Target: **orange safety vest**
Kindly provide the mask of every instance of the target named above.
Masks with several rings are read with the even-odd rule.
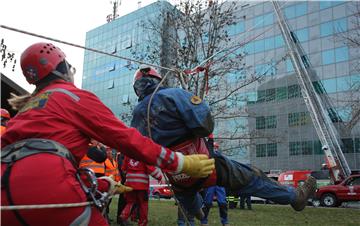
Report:
[[[86,155],[81,159],[79,166],[81,168],[86,168],[90,169],[95,173],[101,174],[105,174],[105,167],[104,163],[98,163],[91,159]]]
[[[111,160],[107,158],[104,163],[105,163],[105,176],[108,176],[113,175],[115,181],[121,181],[120,173],[119,172],[117,162],[113,160]]]

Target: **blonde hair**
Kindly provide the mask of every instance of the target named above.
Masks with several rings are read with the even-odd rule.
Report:
[[[28,94],[20,96],[15,95],[17,94],[11,93],[10,92],[11,98],[8,99],[8,103],[11,105],[12,109],[16,110],[17,111],[24,107],[25,105],[30,99],[33,95],[34,94]]]

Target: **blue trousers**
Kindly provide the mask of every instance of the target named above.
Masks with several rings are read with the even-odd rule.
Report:
[[[262,198],[270,200],[279,204],[290,204],[294,202],[296,198],[295,188],[288,186],[284,186],[269,178],[260,170],[254,167],[231,160],[219,153],[215,153],[214,155],[217,177],[217,185],[224,187],[230,190],[239,192],[243,195],[248,195]],[[188,189],[180,192],[175,190],[175,195],[178,199],[181,205],[187,210],[189,214],[196,215],[202,206],[202,196],[195,190]]]
[[[221,222],[223,224],[228,224],[227,204],[226,199],[226,195],[225,188],[223,187],[217,186],[213,186],[206,189],[204,204],[203,210],[205,217],[201,220],[201,224],[207,224],[208,222],[208,216],[211,206],[212,208],[212,204],[215,194],[217,200]]]

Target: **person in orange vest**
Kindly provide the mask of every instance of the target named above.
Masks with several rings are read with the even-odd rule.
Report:
[[[95,173],[96,177],[99,177],[106,176],[105,171],[105,166],[104,162],[95,161],[94,159],[89,157],[89,154],[86,154],[80,161],[79,166],[79,168],[87,168],[91,170]],[[89,145],[89,149],[99,149],[95,151],[103,151],[105,150],[100,150],[103,148],[100,143],[94,140],[93,139]],[[88,150],[88,153],[89,153],[90,150]]]
[[[138,226],[146,226],[148,222],[148,217],[147,219],[148,211],[148,203],[149,181],[149,175],[160,181],[161,181],[163,176],[159,168],[145,164],[145,163],[135,160],[125,156],[122,167],[122,171],[126,172],[126,178],[125,185],[133,187],[133,191],[132,191],[125,195],[126,205],[123,210],[120,216],[122,223],[126,224],[127,219],[129,218],[132,212],[134,205],[137,205],[139,212],[139,217]]]
[[[105,175],[106,176],[110,176],[115,180],[113,181],[119,182],[121,181],[121,177],[119,172],[117,163],[113,157],[112,150],[112,149],[106,146],[105,146],[107,157],[104,163]],[[110,223],[111,220],[109,216],[109,207],[112,200],[112,198],[111,198],[108,203],[107,207],[106,208],[106,212],[105,216],[109,223]]]
[[[8,111],[6,109],[2,108],[1,109],[1,134],[2,136],[5,132],[7,127],[7,123],[10,119],[10,115]]]
[[[117,161],[113,158],[112,149],[108,147],[104,148],[106,149],[107,158],[104,163],[105,165],[105,176],[111,176],[113,177],[115,181],[120,182],[121,180],[120,171],[119,173]]]

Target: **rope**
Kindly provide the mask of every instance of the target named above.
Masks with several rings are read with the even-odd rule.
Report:
[[[94,52],[110,56],[129,61],[134,62],[139,64],[143,64],[148,65],[153,67],[162,69],[170,71],[177,72],[173,69],[169,68],[153,64],[148,63],[138,60],[133,59],[126,57],[121,56],[113,54],[99,50],[87,47],[72,43],[53,38],[26,31],[19,29],[0,24],[0,27],[4,29],[10,30],[21,33],[49,40],[67,45],[75,47]]]
[[[47,204],[29,205],[22,205],[4,206],[0,206],[0,210],[2,211],[11,210],[30,209],[38,209],[57,208],[63,208],[78,207],[90,205],[94,204],[94,202],[81,202],[79,203],[75,203],[57,204]]]

